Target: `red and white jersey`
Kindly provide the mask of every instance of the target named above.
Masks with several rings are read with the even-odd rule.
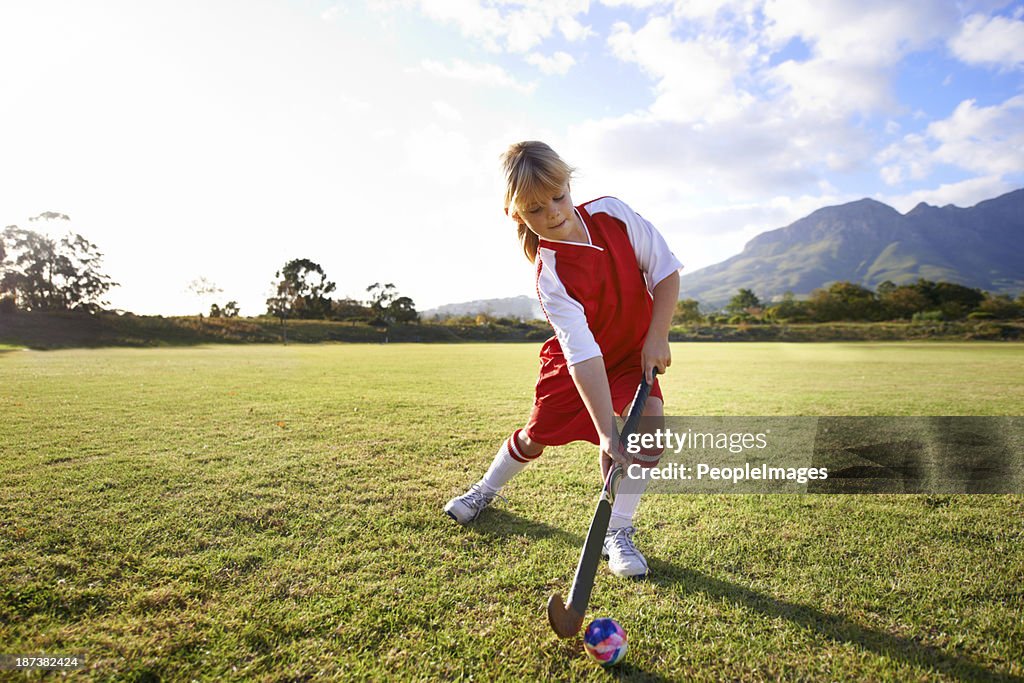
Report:
[[[560,242],[540,239],[537,262],[537,293],[546,316],[552,326],[567,365],[572,365],[597,356],[605,356],[606,365],[614,366],[622,354],[640,350],[650,322],[652,291],[659,282],[682,267],[662,236],[651,224],[622,201],[612,197],[604,197],[579,205],[577,209],[590,243]]]
[[[598,356],[602,356],[611,383],[627,388],[613,390],[613,401],[617,404],[632,397],[640,371],[640,353],[650,324],[652,312],[652,291],[658,283],[682,266],[658,231],[622,201],[611,197],[603,197],[576,207],[588,237],[588,243],[565,242],[540,239],[536,262],[538,298],[555,333],[541,348],[541,367],[536,390],[536,404],[555,411],[580,410],[583,406],[575,386],[568,373],[569,366]],[[614,394],[628,392],[625,400]]]

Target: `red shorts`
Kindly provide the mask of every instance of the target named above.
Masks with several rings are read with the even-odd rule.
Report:
[[[557,446],[581,440],[599,445],[599,438],[591,417],[566,367],[562,372],[544,377],[544,373],[538,382],[536,399],[525,430],[526,435],[533,441],[548,446]],[[609,379],[613,409],[618,416],[628,409],[636,393],[642,374],[640,367],[633,366],[610,372]],[[559,397],[557,406],[544,401],[544,395],[553,389],[552,384],[561,385],[554,388],[554,393]],[[663,398],[657,378],[650,395],[659,399]],[[565,381],[571,385],[571,394],[568,387],[564,386]]]

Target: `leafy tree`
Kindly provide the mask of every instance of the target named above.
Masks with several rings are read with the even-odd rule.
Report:
[[[939,307],[948,318],[962,318],[981,304],[986,298],[984,293],[980,290],[949,282],[938,282],[935,286],[935,293]]]
[[[703,316],[700,311],[699,303],[696,299],[690,298],[677,301],[672,321],[673,324],[700,324],[703,320]]]
[[[396,322],[411,322],[419,319],[412,299],[405,296],[399,296],[397,289],[393,283],[375,283],[366,288],[370,296],[367,305],[375,317],[387,325]]]
[[[236,301],[229,301],[223,308],[215,303],[211,305],[209,317],[214,318],[234,318],[239,316],[239,309]]]
[[[898,288],[896,284],[889,280],[885,280],[876,287],[876,293],[880,299],[888,295]]]
[[[1020,317],[1024,309],[1019,302],[1015,302],[1009,295],[1003,294],[998,295],[988,295],[984,301],[982,301],[978,307],[978,311],[998,319],[1012,319]]]
[[[826,289],[818,289],[813,292],[809,301],[815,321],[822,322],[846,320],[873,320],[878,319],[880,312],[878,301],[874,292],[854,283],[846,282],[835,282]]]
[[[911,319],[914,314],[928,310],[932,305],[931,300],[914,285],[893,286],[889,288],[883,288],[879,285],[879,301],[887,317],[903,319]]]
[[[309,259],[293,259],[275,274],[276,282],[276,295],[267,300],[268,312],[283,319],[286,317],[309,318],[326,318],[331,312],[331,300],[326,296],[336,289],[335,283],[329,281],[322,267]]]
[[[370,285],[366,290],[370,296],[366,304],[375,318],[370,323],[384,326],[385,342],[387,342],[390,328],[395,322],[411,322],[419,319],[413,300],[404,296],[399,296],[398,291],[393,283],[382,284],[378,282]]]
[[[979,290],[948,282],[934,282],[923,279],[919,279],[913,286],[930,302],[930,308],[940,310],[946,318],[952,319],[961,318],[974,309],[985,299],[984,293]]]
[[[331,305],[331,318],[335,320],[369,320],[372,316],[370,309],[362,303],[356,300],[349,298],[332,300]]]
[[[792,291],[787,291],[780,302],[768,308],[765,312],[765,318],[770,321],[783,323],[798,322],[809,320],[811,315],[806,302],[796,300],[795,296]]]
[[[2,232],[3,257],[0,261],[0,295],[6,294],[18,308],[29,311],[52,310],[82,310],[95,313],[108,303],[101,298],[117,283],[100,270],[103,256],[95,245],[80,235],[69,232],[59,241],[37,232],[10,225]],[[46,220],[70,220],[66,215],[53,212],[45,212],[29,221]]]
[[[382,318],[390,305],[398,296],[397,289],[393,283],[374,283],[366,288],[369,298],[367,301],[367,305],[374,315]]]
[[[277,282],[276,287],[275,294],[267,299],[268,314],[278,318],[281,324],[283,342],[287,345],[287,334],[286,319],[291,316],[293,309],[293,304],[297,296],[293,284],[286,279],[282,279]],[[280,277],[280,270],[276,276]]]
[[[0,314],[12,314],[17,310],[16,306],[16,302],[13,296],[9,295],[5,296],[0,296]],[[0,233],[0,293],[3,292],[2,286],[3,268],[6,253],[3,240],[5,233]]]
[[[759,299],[751,289],[742,288],[732,298],[725,308],[726,312],[734,315],[749,314],[759,314],[762,305]]]
[[[387,310],[390,317],[394,322],[403,323],[417,322],[419,317],[412,299],[403,295],[393,300],[389,305]]]

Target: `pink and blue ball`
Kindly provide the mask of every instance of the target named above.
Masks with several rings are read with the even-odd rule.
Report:
[[[603,666],[611,666],[622,660],[626,654],[627,646],[626,634],[622,627],[612,618],[600,618],[594,620],[587,626],[584,636],[584,646],[588,655]]]

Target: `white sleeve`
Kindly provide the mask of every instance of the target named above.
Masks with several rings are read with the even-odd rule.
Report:
[[[620,220],[626,225],[627,233],[636,255],[638,265],[644,274],[648,290],[653,293],[655,286],[672,273],[682,269],[683,265],[672,252],[663,236],[653,225],[620,200],[613,197],[605,197],[586,205],[589,212],[604,212]]]
[[[540,264],[537,279],[537,290],[541,305],[548,320],[553,328],[569,366],[603,355],[601,350],[589,328],[583,307],[580,303],[569,295],[557,274],[557,259],[555,251],[541,247],[538,251]]]

